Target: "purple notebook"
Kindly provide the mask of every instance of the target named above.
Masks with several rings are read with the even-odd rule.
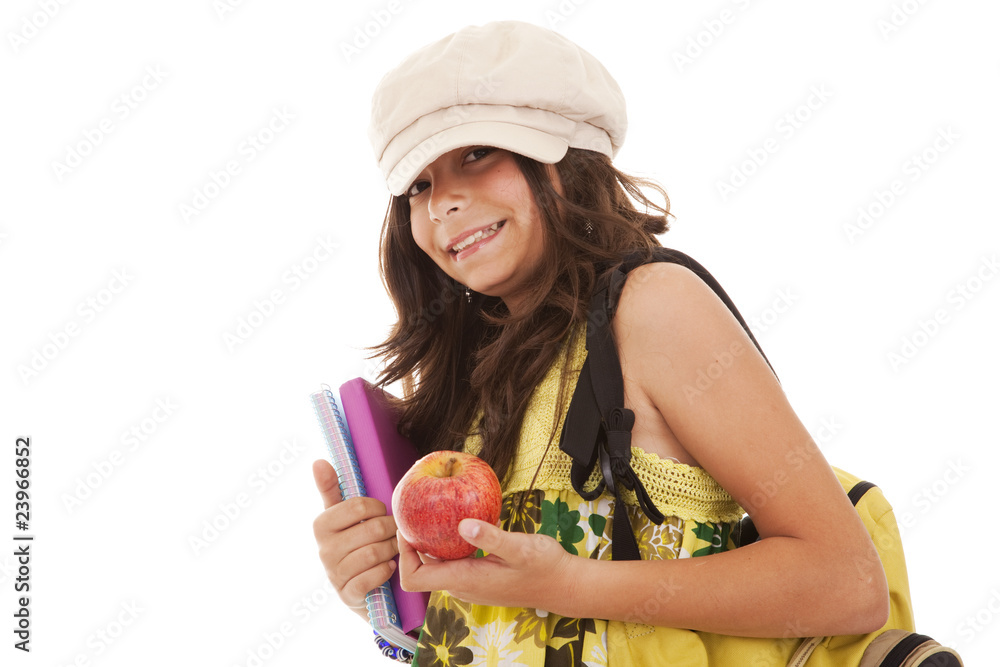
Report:
[[[396,484],[419,457],[413,444],[397,433],[396,416],[383,391],[361,378],[356,378],[341,385],[339,393],[367,495],[383,502],[391,515],[391,497]],[[419,631],[424,621],[429,597],[428,593],[415,593],[403,591],[399,584],[398,566],[391,576],[390,584],[404,632]]]

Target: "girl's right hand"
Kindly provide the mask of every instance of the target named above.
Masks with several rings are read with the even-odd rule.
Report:
[[[314,521],[314,532],[319,548],[319,554],[329,579],[345,604],[367,620],[365,598],[367,593],[387,581],[397,565],[393,559],[398,553],[395,520],[387,514],[385,505],[375,498],[363,497],[341,500],[337,474],[329,462],[321,459],[313,463],[313,474],[325,508]]]

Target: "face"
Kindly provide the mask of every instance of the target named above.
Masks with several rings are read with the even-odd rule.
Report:
[[[477,292],[502,298],[512,313],[529,288],[528,279],[542,260],[544,236],[540,215],[528,185],[510,152],[490,147],[465,147],[443,154],[420,173],[407,192],[410,206],[412,235],[416,243],[447,275]]]

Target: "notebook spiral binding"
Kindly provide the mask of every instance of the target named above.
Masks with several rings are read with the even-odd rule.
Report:
[[[323,384],[321,391],[311,394],[312,402],[324,436],[330,460],[337,474],[342,499],[366,496],[364,484],[357,461],[348,426],[342,414],[332,390],[328,385]],[[416,647],[416,640],[402,630],[401,623],[390,586],[387,582],[366,594],[366,604],[371,625],[377,633],[395,645],[414,651]]]

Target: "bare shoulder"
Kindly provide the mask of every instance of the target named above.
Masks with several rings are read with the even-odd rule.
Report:
[[[624,305],[630,300],[641,300],[654,299],[665,294],[670,294],[674,296],[705,294],[714,294],[709,286],[689,268],[677,263],[662,261],[644,264],[633,269],[628,275],[622,294],[620,303]]]
[[[766,531],[792,531],[806,510],[819,512],[837,502],[843,516],[850,516],[854,508],[839,502],[843,490],[795,413],[770,368],[731,311],[697,275],[682,266],[660,263],[638,267],[625,283],[613,325],[627,383],[631,383],[637,404],[646,403],[661,417],[681,448],[727,490]],[[752,500],[759,481],[769,479],[777,473],[786,481],[780,492],[763,507],[754,507]]]
[[[668,349],[676,343],[719,343],[723,337],[730,343],[749,340],[739,323],[725,305],[705,282],[691,270],[681,265],[667,262],[654,262],[635,268],[629,275],[621,294],[613,326],[617,339],[624,342],[632,338],[634,343],[654,343],[657,349]],[[630,346],[631,351],[644,351]]]
[[[632,382],[660,411],[665,420],[673,427],[694,418],[708,418],[704,411],[710,405],[742,393],[779,400],[784,398],[779,385],[766,362],[738,320],[711,288],[690,269],[677,264],[660,262],[637,267],[629,276],[622,291],[613,327],[624,371],[626,367]]]
[[[756,350],[739,323],[708,285],[688,268],[674,263],[658,262],[640,266],[630,272],[619,300],[613,327],[624,379],[627,406],[637,414],[632,443],[646,451],[692,465],[702,466],[703,454],[697,451],[699,444],[684,435],[692,419],[704,419],[707,415],[697,413],[707,402],[699,400],[723,374],[723,369],[732,370],[736,359]]]

